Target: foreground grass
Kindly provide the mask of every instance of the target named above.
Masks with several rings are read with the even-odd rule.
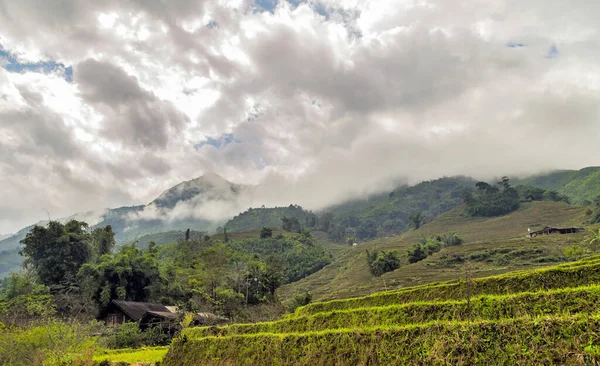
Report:
[[[152,347],[136,349],[101,350],[96,352],[93,357],[93,360],[99,362],[107,360],[114,363],[124,362],[130,364],[136,364],[140,363],[145,364],[155,364],[161,361],[167,352],[169,347],[165,346],[163,347]]]
[[[503,275],[482,278],[473,280],[468,289],[472,295],[484,295],[505,294],[582,286],[600,282],[600,262],[596,257],[585,262],[536,270],[514,272]],[[297,309],[294,316],[301,316],[337,310],[389,305],[421,301],[457,300],[465,298],[466,284],[458,280],[445,283],[426,285],[385,292],[362,297],[314,303]]]
[[[552,314],[570,315],[584,313],[595,313],[600,311],[600,285],[539,292],[526,292],[508,295],[482,296],[466,301],[417,302],[405,304],[343,310],[319,313],[308,316],[294,317],[277,321],[251,324],[238,324],[222,327],[207,327],[191,328],[186,331],[188,338],[195,339],[214,335],[222,336],[257,333],[294,333],[346,328],[366,328],[382,326],[395,326],[436,321],[487,319],[491,320],[527,317],[536,317]]]
[[[206,337],[195,340],[183,339],[175,342],[163,360],[165,366],[178,366],[207,364],[216,365],[388,365],[396,364],[425,365],[464,365],[485,364],[504,365],[527,364],[558,364],[581,365],[598,363],[600,359],[595,352],[600,327],[600,316],[579,315],[562,317],[550,316],[537,319],[516,319],[492,321],[458,322],[436,322],[396,327],[382,327],[301,333],[265,333],[220,337]]]

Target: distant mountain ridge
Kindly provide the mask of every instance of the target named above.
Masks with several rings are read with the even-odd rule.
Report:
[[[246,201],[238,202],[243,193],[251,194],[251,187],[232,183],[215,174],[209,173],[195,179],[181,183],[167,190],[149,204],[86,212],[76,214],[68,217],[55,219],[63,223],[73,219],[87,222],[92,228],[110,225],[115,233],[115,240],[119,243],[135,240],[146,235],[175,230],[185,230],[189,228],[198,231],[213,231],[221,224],[248,205]],[[15,262],[14,255],[21,247],[20,242],[35,225],[46,225],[48,221],[44,220],[32,225],[28,226],[7,237],[0,239],[0,258],[0,278],[7,274],[9,270],[18,270],[21,261]],[[220,219],[209,216],[205,218],[202,211],[205,205],[220,206],[227,205],[232,211],[229,216]],[[11,260],[2,266],[4,262],[3,255],[7,256],[10,252]]]
[[[254,186],[234,184],[215,174],[209,173],[197,178],[180,183],[168,189],[147,205],[142,205],[79,213],[59,220],[65,222],[71,219],[87,221],[93,228],[111,225],[118,243],[135,240],[146,235],[190,229],[200,232],[211,232],[231,219],[226,225],[231,231],[246,230],[263,226],[277,226],[283,212],[302,221],[306,220],[306,212],[286,212],[292,209],[284,207],[272,212],[268,209],[259,209],[243,212],[251,206]],[[409,226],[409,215],[421,211],[428,220],[461,204],[460,191],[473,187],[476,180],[466,177],[454,177],[428,181],[412,186],[401,186],[390,192],[361,197],[321,210],[332,212],[340,220],[364,222],[370,232],[389,233],[401,233]],[[570,197],[574,204],[585,204],[600,195],[600,167],[588,167],[580,170],[561,170],[519,179],[512,179],[513,186],[520,184],[527,184],[557,191]],[[20,242],[35,225],[31,225],[8,237],[0,238],[0,268],[4,262],[4,270],[15,265],[14,255],[20,247]],[[12,260],[3,262],[5,253],[10,253]],[[358,237],[363,228],[356,226]],[[36,223],[43,225],[48,221]]]

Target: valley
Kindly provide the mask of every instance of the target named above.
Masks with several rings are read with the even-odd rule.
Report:
[[[574,204],[561,187],[587,187],[586,197],[595,193],[592,186],[565,179],[549,188],[510,182],[508,178],[490,184],[463,177],[441,178],[313,212],[298,205],[250,208],[226,220],[214,221],[179,215],[177,220],[164,220],[148,215],[177,213],[178,208],[202,207],[207,203],[229,205],[252,189],[230,184],[219,177],[211,175],[170,188],[149,205],[109,210],[93,225],[67,219],[26,228],[1,242],[0,271],[6,275],[16,271],[0,283],[0,323],[12,330],[4,347],[18,347],[29,332],[77,332],[76,338],[64,337],[64,353],[55,357],[97,362],[158,363],[162,365],[231,364],[265,365],[274,364],[340,364],[441,363],[465,364],[502,357],[503,363],[590,362],[600,357],[599,347],[588,336],[597,312],[599,249],[593,234],[600,231],[600,207],[593,201]],[[107,329],[100,322],[78,328],[61,323],[45,323],[40,320],[60,315],[88,320],[98,318],[114,299],[175,305],[178,309],[175,335],[138,330],[135,322]],[[228,320],[229,325],[191,326],[187,317],[210,313]],[[548,227],[583,228],[575,233],[529,237],[528,232]],[[550,347],[539,339],[561,335],[569,342]],[[32,266],[26,271],[20,270],[22,247]],[[49,259],[66,272],[59,276],[47,269]],[[508,354],[497,353],[504,342],[515,350]],[[32,321],[39,323],[41,328],[16,326]],[[125,229],[133,226],[139,230],[133,238]],[[55,258],[51,254],[63,247],[67,250]],[[55,352],[56,345],[46,344],[48,352]],[[582,174],[567,175],[576,181]],[[535,335],[522,340],[523,332]],[[488,215],[505,209],[509,213]],[[75,283],[75,290],[64,290]]]

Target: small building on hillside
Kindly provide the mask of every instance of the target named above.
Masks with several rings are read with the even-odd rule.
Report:
[[[178,315],[176,311],[171,311],[175,308],[156,303],[113,300],[103,312],[98,319],[104,320],[106,326],[116,326],[128,322],[139,322],[141,328],[146,328],[153,325],[161,325],[168,328],[177,323]]]
[[[585,229],[584,228],[572,227],[563,228],[551,227],[546,227],[541,230],[535,231],[530,231],[528,235],[531,238],[541,235],[560,234],[569,234],[581,232],[585,231]]]

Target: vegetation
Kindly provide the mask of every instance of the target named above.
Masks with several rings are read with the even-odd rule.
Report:
[[[419,229],[407,231],[402,235],[362,242],[356,247],[323,242],[334,255],[332,263],[321,270],[299,281],[282,286],[278,291],[279,298],[286,304],[297,294],[310,292],[316,301],[362,296],[388,289],[456,279],[465,261],[471,261],[473,265],[473,277],[481,277],[529,268],[534,268],[572,260],[564,255],[564,248],[590,241],[587,233],[542,236],[532,239],[527,237],[527,228],[541,228],[549,224],[555,226],[579,226],[587,219],[585,207],[574,206],[561,202],[536,201],[521,203],[521,208],[510,214],[493,218],[464,216],[464,206],[456,208],[433,219]],[[420,240],[448,232],[458,232],[465,243],[461,245],[446,247],[423,260],[412,264],[408,262],[408,249]],[[401,262],[401,267],[380,277],[372,276],[365,258],[365,251],[397,251]],[[316,237],[324,238],[319,232]]]
[[[391,192],[373,196],[364,201],[353,201],[330,208],[330,212],[335,214],[335,224],[343,228],[345,234],[339,236],[342,242],[349,236],[364,240],[372,239],[378,236],[384,236],[392,234],[398,234],[406,230],[411,226],[417,229],[425,222],[425,217],[433,218],[458,206],[462,203],[461,194],[464,190],[472,191],[472,187],[475,182],[471,179],[463,177],[452,177],[423,182],[412,187],[402,186]]]
[[[577,171],[567,170],[557,171],[528,178],[519,180],[519,183],[556,191],[560,194],[569,197],[571,201],[577,204],[584,204],[587,202],[592,202],[596,197],[600,196],[600,167],[588,167]]]
[[[400,267],[400,261],[396,251],[391,251],[387,252],[381,251],[382,252],[375,251],[371,253],[367,249],[367,260],[369,268],[371,272],[374,276],[380,276],[385,273],[390,272]]]
[[[474,295],[486,295],[504,293],[515,293],[533,291],[540,289],[556,289],[560,288],[582,286],[596,283],[600,281],[600,259],[596,258],[594,261],[584,262],[578,265],[561,265],[553,267],[520,272],[513,272],[503,275],[474,279],[472,293]],[[463,297],[462,286],[459,280],[413,287],[361,297],[342,300],[335,300],[310,304],[297,310],[296,315],[305,315],[323,312],[375,306],[383,306],[401,303],[420,301],[447,300],[457,300]]]
[[[439,252],[442,248],[459,245],[465,241],[456,233],[453,232],[445,234],[428,237],[422,237],[419,243],[416,244],[407,250],[408,263],[415,263],[420,261],[435,253]]]
[[[282,218],[285,218],[284,225],[289,221],[293,220],[294,227],[288,226],[283,230],[290,231],[297,231],[303,228],[315,228],[317,225],[317,216],[310,211],[306,211],[301,207],[297,205],[291,205],[287,207],[261,208],[250,208],[246,211],[241,213],[228,221],[225,225],[229,232],[239,232],[249,230],[259,229],[263,227],[282,227]]]
[[[391,364],[594,364],[600,360],[595,332],[600,320],[596,314],[600,297],[600,288],[597,284],[600,257],[592,257],[582,261],[548,268],[474,280],[472,295],[465,299],[464,280],[453,283],[426,285],[373,295],[369,297],[322,303],[315,303],[299,308],[296,313],[278,321],[252,324],[238,324],[222,327],[191,328],[185,331],[184,337],[174,342],[163,360],[164,365],[221,364],[314,364],[318,365]],[[580,283],[592,285],[573,287]]]
[[[164,366],[210,364],[216,365],[241,364],[263,365],[276,364],[294,365],[427,364],[590,364],[598,361],[598,356],[587,350],[596,346],[594,335],[600,323],[598,316],[566,316],[560,317],[548,316],[537,320],[527,319],[493,320],[470,322],[444,322],[413,324],[407,326],[330,330],[319,332],[272,334],[268,333],[228,337],[209,337],[175,342],[163,360]]]
[[[473,194],[469,192],[463,192],[462,197],[466,205],[466,213],[470,216],[490,217],[504,215],[514,211],[519,208],[519,194],[517,190],[511,187],[509,177],[503,177],[502,180],[495,185],[491,185],[485,182],[478,182],[475,186],[479,189]]]

